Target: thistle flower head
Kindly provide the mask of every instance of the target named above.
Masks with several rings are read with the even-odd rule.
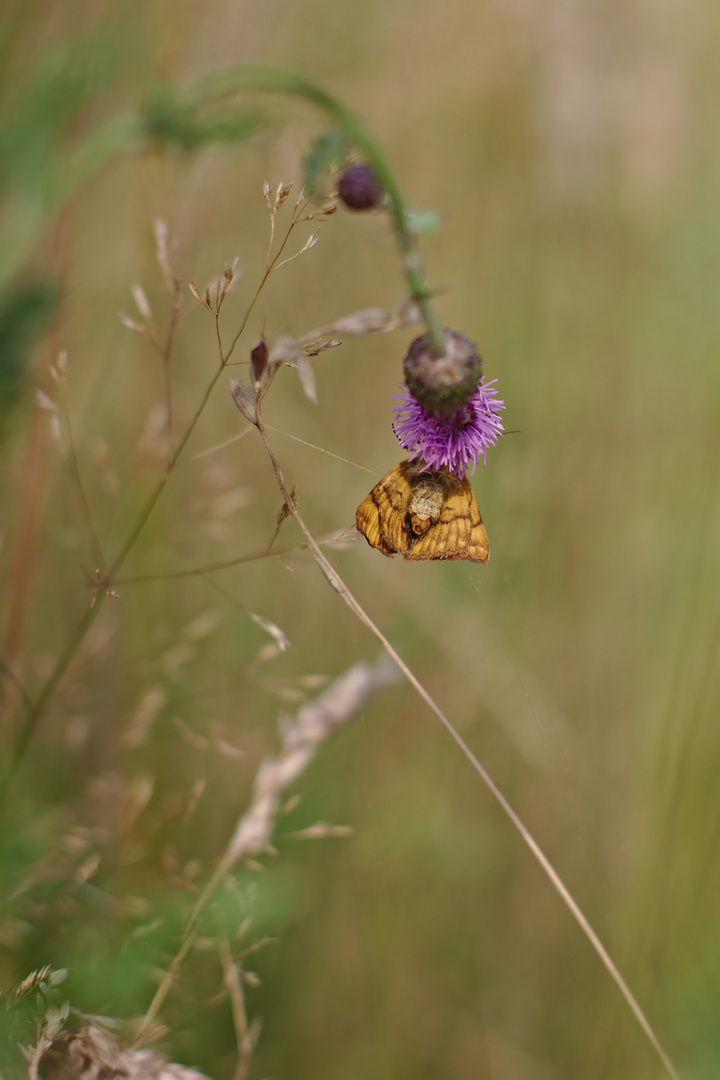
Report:
[[[438,418],[426,410],[404,386],[395,397],[395,417],[393,429],[402,447],[409,451],[411,458],[422,459],[424,469],[440,470],[444,468],[463,479],[469,466],[473,474],[478,460],[481,456],[485,465],[488,448],[495,445],[504,430],[499,411],[505,408],[504,402],[496,396],[495,381],[485,384],[481,378],[471,398],[453,413]]]

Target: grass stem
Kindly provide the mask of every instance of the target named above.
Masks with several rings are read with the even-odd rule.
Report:
[[[308,545],[325,577],[347,605],[380,643],[421,698],[440,721],[516,829],[555,888],[619,990],[672,1080],[679,1080],[679,1076],[638,1002],[603,944],[560,876],[531,833],[452,723],[348,588],[324,555],[298,511],[286,485],[280,465],[268,440],[260,411],[258,407],[258,429],[270,458],[280,490],[292,515],[305,536]]]

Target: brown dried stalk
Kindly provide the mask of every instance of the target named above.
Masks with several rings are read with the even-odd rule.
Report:
[[[360,709],[367,699],[379,689],[398,681],[398,671],[384,654],[374,666],[360,662],[354,665],[314,699],[301,706],[292,720],[281,727],[281,745],[279,753],[262,761],[255,778],[250,806],[240,819],[220,863],[206,885],[192,912],[184,933],[183,942],[167,971],[143,1019],[137,1036],[138,1041],[155,1019],[180,968],[194,941],[197,921],[206,904],[227,874],[236,864],[267,852],[280,808],[281,798],[286,788],[296,781],[314,757],[323,741]]]
[[[248,1022],[243,987],[243,973],[233,956],[227,937],[218,942],[225,983],[231,1003],[233,1022],[238,1050],[238,1059],[232,1080],[246,1080],[255,1046],[260,1034],[261,1023],[259,1017],[255,1017],[252,1022]]]

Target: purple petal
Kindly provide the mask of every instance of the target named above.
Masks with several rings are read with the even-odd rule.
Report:
[[[495,381],[485,384],[481,381],[473,397],[450,419],[441,421],[429,415],[403,385],[399,394],[395,395],[395,417],[393,429],[400,443],[411,455],[422,459],[424,468],[438,470],[444,468],[461,478],[465,475],[469,466],[473,474],[478,460],[481,456],[485,465],[488,448],[495,445],[504,429],[499,414],[506,404],[496,396]]]

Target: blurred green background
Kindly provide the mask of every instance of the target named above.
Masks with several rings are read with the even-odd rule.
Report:
[[[7,0],[0,24],[0,257],[3,394],[0,534],[4,655],[34,695],[89,602],[94,561],[67,471],[32,389],[56,393],[47,366],[66,348],[74,447],[103,550],[113,555],[162,470],[163,363],[117,316],[137,316],[129,289],[140,281],[164,336],[170,306],[154,256],[152,219],[169,222],[174,273],[202,286],[238,256],[242,276],[222,312],[228,338],[238,326],[264,270],[269,226],[261,185],[300,180],[302,154],[324,125],[307,107],[275,102],[273,127],[253,143],[134,149],[75,186],[67,163],[85,134],[143,106],[159,81],[177,85],[241,59],[270,58],[297,66],[360,112],[386,151],[413,208],[436,210],[442,227],[420,246],[443,322],[476,340],[507,404],[505,437],[473,480],[493,551],[488,567],[390,562],[358,540],[329,555],[351,588],[451,718],[547,852],[624,973],[673,1060],[698,1079],[720,1073],[720,688],[717,669],[720,416],[720,79],[716,58],[720,11],[705,3],[496,0],[336,3],[321,0],[95,3]],[[407,685],[379,696],[326,746],[298,787],[303,796],[281,833],[321,820],[353,825],[353,838],[283,842],[263,874],[242,871],[234,926],[251,917],[247,939],[278,937],[252,960],[263,984],[247,991],[248,1012],[264,1021],[250,1076],[326,1080],[514,1080],[654,1078],[665,1074],[627,1007],[532,857],[448,737]],[[75,1007],[122,1018],[143,1014],[177,943],[176,933],[247,803],[258,761],[277,746],[276,718],[294,709],[310,674],[333,677],[378,648],[303,553],[207,575],[116,586],[42,718],[9,797],[2,824],[0,981],[5,989],[43,963],[71,969],[66,988]],[[316,360],[319,406],[308,403],[291,372],[278,377],[265,407],[276,449],[316,537],[352,525],[356,505],[401,455],[391,430],[391,400],[412,330],[347,343]],[[213,454],[198,456],[244,427],[221,381],[122,576],[162,574],[237,558],[266,544],[281,504],[268,459],[254,434]],[[403,285],[386,217],[336,214],[313,249],[273,276],[237,349],[242,361],[259,335],[301,334],[364,306],[393,307]],[[233,1076],[237,1053],[216,950],[191,955],[164,1011],[166,1053],[219,1079]],[[170,366],[175,430],[189,421],[217,364],[212,320],[183,287],[183,306]],[[275,622],[292,642],[287,653],[258,660],[269,640],[246,609]],[[18,692],[7,682],[2,717],[5,755],[18,735]],[[188,792],[203,777],[207,787],[186,821]],[[246,752],[240,761],[212,749],[218,738]],[[144,741],[128,736],[139,716],[150,717]],[[299,542],[294,524],[284,524],[279,547]]]

